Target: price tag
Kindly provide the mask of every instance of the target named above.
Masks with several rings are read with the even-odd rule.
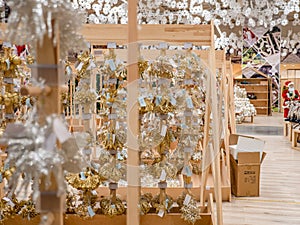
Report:
[[[177,68],[177,65],[173,59],[170,59],[169,61],[171,65],[175,68]]]
[[[71,75],[72,74],[72,70],[70,66],[67,66],[66,70],[68,75]]]
[[[85,148],[84,147],[83,152],[85,155],[90,155],[92,152],[93,151],[89,148]]]
[[[11,60],[7,59],[4,61],[6,62],[7,70],[11,69],[10,68],[10,61]]]
[[[3,170],[4,168],[4,171],[8,170],[10,166],[9,163],[5,163],[4,166]]]
[[[186,100],[187,106],[189,109],[193,109],[194,108],[193,103],[191,97],[188,97]]]
[[[113,120],[117,119],[117,114],[116,113],[112,113],[108,115],[108,119]]]
[[[156,96],[155,102],[156,106],[160,105],[160,104],[162,100],[162,96]]]
[[[12,200],[6,197],[3,197],[3,200],[7,202],[7,204],[11,206],[12,207],[14,207],[16,205],[11,201]]]
[[[92,190],[91,193],[96,196],[97,195],[97,191],[96,190]]]
[[[116,49],[116,47],[117,47],[115,42],[108,42],[107,44],[107,48],[110,49]]]
[[[166,42],[162,42],[160,43],[159,44],[159,49],[167,49],[168,47],[167,43]]]
[[[187,42],[185,43],[184,44],[184,49],[191,49],[193,47],[192,43],[188,42]]]
[[[94,56],[101,56],[103,54],[102,50],[94,50]]]
[[[158,213],[158,216],[162,218],[164,215],[164,210],[162,209],[160,209]]]
[[[116,70],[116,66],[113,60],[114,59],[111,59],[106,62],[109,64],[111,70],[114,71]]]
[[[108,82],[110,84],[117,84],[117,79],[109,79]]]
[[[86,180],[86,176],[85,176],[84,172],[80,172],[80,179],[82,180]]]
[[[82,68],[84,64],[83,62],[80,62],[78,66],[76,68],[77,71],[80,71]]]
[[[184,116],[189,117],[193,116],[192,115],[192,111],[188,110],[184,111]]]
[[[188,205],[191,200],[191,196],[187,194],[185,197],[183,204],[186,205]]]
[[[192,152],[192,148],[190,147],[184,147],[184,152],[187,153],[191,153]]]
[[[87,70],[91,70],[97,67],[96,66],[96,65],[93,60],[90,60],[89,67],[88,65]]]
[[[56,135],[52,132],[47,138],[45,141],[44,146],[47,151],[49,151],[53,150],[56,144]]]
[[[3,42],[2,46],[7,48],[11,48],[12,46],[13,45],[9,42]]]
[[[165,137],[167,132],[167,126],[165,125],[163,125],[161,131],[161,136]]]
[[[112,139],[113,139],[113,143],[115,143],[115,136],[116,138],[115,134],[113,134]]]
[[[120,152],[118,152],[117,155],[117,159],[119,160],[123,160],[123,158]],[[120,164],[117,164],[117,168],[118,166]]]
[[[160,179],[161,181],[165,181],[166,179],[166,175],[167,175],[165,170],[163,169],[161,172]]]
[[[192,176],[192,172],[189,166],[184,166],[184,169],[182,170],[182,174],[187,176],[190,177]]]
[[[92,116],[89,112],[88,114],[82,114],[82,119],[85,120],[90,120]]]
[[[159,85],[162,85],[166,84],[167,85],[169,81],[166,79],[159,79],[158,82]]]
[[[91,207],[92,206],[88,206],[88,212],[90,216],[91,217],[95,216],[95,213]]]
[[[14,119],[14,114],[7,114],[9,113],[5,114],[5,118],[8,119]]]
[[[118,129],[120,128],[119,121],[116,121],[116,130],[120,130]]]
[[[13,84],[14,82],[13,83],[13,78],[9,77],[4,77],[3,80],[4,83],[9,84]]]
[[[170,99],[171,104],[174,106],[176,105],[176,99],[172,97]]]
[[[56,118],[55,120],[54,118],[53,126],[53,130],[60,143],[64,143],[66,141],[71,138],[71,134],[70,133],[67,129],[65,125],[62,123],[60,119]]]
[[[140,97],[138,98],[140,106],[142,107],[146,107],[146,103],[143,97]]]

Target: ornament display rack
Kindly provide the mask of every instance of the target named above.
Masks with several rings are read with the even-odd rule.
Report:
[[[232,112],[234,104],[230,103],[230,95],[234,96],[233,95],[233,88],[230,89],[233,80],[231,71],[227,72],[226,68],[224,67],[226,64],[225,52],[222,50],[215,51],[216,69],[220,75],[220,81],[222,88],[222,92],[224,96],[224,112],[229,112],[224,114],[224,122],[223,120],[224,128],[224,141],[226,144],[230,133],[235,133],[235,119],[229,119]],[[230,164],[229,157],[223,157],[224,160],[221,161],[221,173],[222,201],[231,201],[230,171]],[[194,174],[193,181],[194,186],[191,191],[198,201],[200,198],[201,176],[195,175]],[[141,49],[140,51],[142,56],[149,61],[154,60],[159,56],[160,52],[159,50],[149,50]],[[212,175],[210,174],[207,180],[205,191],[205,199],[207,200],[209,196],[209,193],[214,193],[214,185]],[[105,57],[102,57],[108,53],[108,49],[92,49],[92,55],[96,56],[96,61],[103,61]],[[193,52],[197,54],[201,59],[205,65],[208,65],[209,51],[203,50],[194,50]],[[128,50],[124,49],[114,49],[114,52],[117,56],[118,60],[125,61],[127,60],[126,54]],[[171,197],[175,198],[181,194],[183,188],[173,187],[168,187],[168,193]],[[142,187],[142,193],[150,193],[155,195],[159,192],[158,188]],[[118,193],[122,200],[126,198],[126,187],[118,187]],[[109,195],[109,190],[105,187],[98,188],[98,192],[104,195]],[[167,50],[166,53],[167,56],[172,56],[178,52],[177,50]],[[229,155],[229,145],[224,146],[225,155]],[[80,124],[80,120],[72,119],[74,124]],[[233,127],[233,130],[226,129],[225,124],[228,124],[228,127]],[[91,82],[94,83],[95,81]]]
[[[233,66],[231,60],[227,61],[226,62],[226,84],[228,96],[228,102],[227,100],[228,105],[229,121],[229,125],[231,135],[236,133],[236,125],[235,114],[234,95],[234,84],[233,73]]]
[[[197,45],[208,46],[212,46],[211,38],[211,32],[213,29],[213,25],[202,25],[198,26],[184,25],[139,25],[139,42],[145,44],[149,43],[153,45],[154,41],[152,40],[157,40],[155,43],[165,42],[175,44],[181,44],[187,42],[193,43]],[[83,33],[86,39],[93,45],[105,45],[109,42],[114,42],[119,45],[126,44],[126,25],[86,25],[83,30]],[[210,184],[216,183],[214,185],[218,190],[214,190],[213,185],[207,185],[207,180],[204,180],[204,184],[205,190],[217,191],[216,199],[220,207],[221,198],[221,181],[227,180],[227,186],[224,194],[222,195],[230,196],[230,184],[227,178],[221,177],[221,173],[216,171],[219,177],[219,182],[211,182],[214,177],[209,177]],[[206,57],[202,57],[205,59],[209,59],[208,64],[210,68],[216,68],[215,58],[215,52],[211,50],[209,51],[205,51]],[[172,195],[173,190],[174,192],[174,196],[178,196],[183,190],[179,188],[177,189],[168,188],[168,194]],[[155,59],[156,53],[151,53],[144,55],[145,52],[151,52],[151,50],[141,50],[141,54],[146,57],[150,56]],[[157,188],[149,189],[151,188],[142,188],[143,192],[158,192]],[[115,52],[120,59],[120,55],[125,56],[124,50],[116,50]],[[126,195],[126,188],[123,189],[119,188],[117,193],[121,195]],[[200,198],[200,189],[196,187],[193,193]],[[222,56],[223,63],[217,64],[225,66],[225,53],[224,55],[224,60]],[[108,192],[107,188],[98,192],[100,193],[104,193]],[[203,181],[199,177],[199,184]],[[215,165],[220,164],[219,158],[217,163]],[[228,171],[228,167],[224,170]],[[227,200],[231,199],[228,196]]]
[[[189,42],[203,46],[210,46],[210,50],[208,50],[208,65],[214,75],[215,73],[216,63],[213,37],[214,33],[214,28],[213,23],[209,25],[141,25],[137,32],[137,24],[129,19],[129,25],[86,25],[82,31],[83,34],[90,43],[106,45],[109,42],[116,42],[120,44],[133,43],[141,40],[145,44],[149,41],[152,45],[154,40],[158,40],[158,42],[169,42],[179,44],[185,42]],[[140,221],[139,211],[137,205],[140,188],[130,184],[136,183],[139,179],[139,174],[129,169],[139,165],[138,155],[136,151],[129,149],[127,162],[129,167],[128,174],[131,180],[127,189],[127,216],[122,216],[111,218],[101,215],[96,215],[94,219],[88,221],[94,224],[100,222],[103,224],[125,224],[125,217],[128,224],[134,225],[141,224],[151,224],[158,222],[165,224],[188,224],[180,219],[180,214],[174,213],[169,214],[162,219],[155,214],[142,216]],[[207,96],[206,107],[207,107],[205,137],[203,145],[205,149],[204,153],[209,155],[213,151],[220,152],[221,135],[220,130],[221,121],[219,121],[220,113],[218,110],[217,94],[215,90],[216,84],[216,78],[213,76],[208,78]],[[212,196],[209,197],[207,206],[204,206],[204,198],[202,198],[202,206],[203,218],[194,224],[216,224],[220,225],[223,223],[222,214],[222,199],[220,159],[220,154],[217,154],[212,163],[212,167],[206,170],[207,176],[210,169],[213,171],[212,181],[213,180],[216,205],[217,222],[214,221],[212,202]],[[37,62],[40,64],[45,64],[58,65],[58,59],[59,45],[54,47],[52,42],[49,38],[45,37],[43,46],[40,46],[37,52]],[[47,104],[43,110],[50,114],[55,113],[59,114],[60,110],[59,97],[60,89],[58,80],[60,72],[57,69],[51,78],[56,82],[54,86],[52,82],[51,92],[44,96],[44,101],[47,100]],[[55,212],[55,218],[54,225],[59,225],[63,224],[63,217],[62,198],[58,198],[53,194],[46,192],[42,196],[42,208]],[[130,83],[138,78],[137,63],[133,63],[129,65],[128,80]],[[209,133],[208,133],[211,115],[213,120],[212,127],[212,133],[217,134],[210,145],[214,147],[209,151],[207,150]],[[65,220],[65,224],[88,224],[87,221],[78,220],[76,216],[70,215]],[[129,62],[137,62],[136,52],[136,48],[129,45]],[[211,188],[207,184],[207,178],[201,178],[201,183],[202,189],[199,195],[204,195],[206,189]],[[128,115],[129,126],[137,128],[138,120],[131,115]],[[131,13],[136,15],[136,1],[129,1],[129,8]],[[3,223],[6,224],[17,224],[18,217]],[[135,101],[136,96],[129,92],[129,100]],[[29,224],[34,224],[34,221],[25,221]],[[56,35],[60,34],[56,29]],[[133,139],[131,144],[135,144]],[[55,194],[55,185],[53,190]]]
[[[270,116],[272,113],[272,108],[271,110],[272,104],[271,102],[272,98],[272,89],[271,78],[235,78],[234,82],[241,87],[246,89],[246,90],[248,94],[254,94],[256,97],[256,99],[250,99],[251,105],[252,103],[255,107],[258,115],[265,115]]]

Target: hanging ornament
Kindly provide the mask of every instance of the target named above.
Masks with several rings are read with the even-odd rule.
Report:
[[[77,33],[81,27],[84,20],[85,20],[84,15],[73,8],[70,0],[43,1],[37,0],[30,0],[26,1],[20,0],[10,0],[6,2],[11,9],[11,13],[9,17],[6,35],[6,40],[8,40],[19,45],[26,44],[33,46],[39,45],[42,46],[46,34],[49,38],[53,38],[53,45],[60,44],[61,58],[64,58],[67,54],[69,50],[81,50],[87,48],[82,36]],[[60,31],[58,41],[53,35],[56,29]]]

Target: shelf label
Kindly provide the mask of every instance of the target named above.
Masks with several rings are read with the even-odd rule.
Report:
[[[189,109],[193,109],[194,107],[191,97],[188,97],[186,100],[187,106]]]
[[[158,216],[162,218],[164,215],[164,210],[162,209],[160,209],[158,213]]]
[[[165,181],[166,179],[166,175],[167,175],[165,170],[163,169],[161,172],[160,179],[161,181]]]
[[[84,172],[80,172],[80,179],[82,180],[86,180],[86,176],[85,176]]]
[[[116,70],[116,66],[113,60],[114,59],[111,59],[106,62],[109,64],[111,70],[114,71]]]
[[[167,132],[167,126],[165,125],[163,125],[161,131],[161,136],[165,137]]]
[[[187,206],[191,200],[191,196],[187,194],[185,197],[183,204]]]
[[[91,207],[92,206],[88,206],[88,212],[90,216],[91,217],[95,216],[95,213]]]
[[[141,107],[146,107],[146,103],[144,99],[144,97],[139,97],[138,99]]]
[[[107,48],[110,49],[116,49],[116,47],[117,47],[115,42],[108,42],[107,44]]]

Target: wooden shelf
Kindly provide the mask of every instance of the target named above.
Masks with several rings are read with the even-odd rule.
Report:
[[[247,91],[248,94],[252,94],[250,93],[257,94],[267,94],[270,92],[266,91]],[[247,90],[247,89],[246,88],[246,90]]]
[[[256,97],[256,99],[250,99],[250,101],[254,106],[256,108],[258,116],[259,115],[271,115],[272,112],[271,107],[271,102],[272,96],[271,98],[272,93],[271,88],[271,79],[269,78],[237,78],[234,83],[241,87],[246,89],[248,95],[249,94],[254,94]],[[242,82],[247,82],[246,84]]]
[[[221,166],[221,183],[222,201],[227,202],[231,201],[230,197],[231,193],[231,187],[229,179],[229,175],[227,174],[227,170],[224,164],[222,165]],[[193,187],[191,191],[194,197],[198,200],[200,200],[201,179],[201,175],[193,175],[192,179],[193,181]],[[184,190],[184,189],[183,185],[182,187],[169,187],[166,189],[166,193],[172,197],[174,199],[181,195]],[[207,181],[206,187],[205,200],[208,200],[209,195],[211,192],[214,196],[214,184],[212,175],[210,174]],[[156,187],[141,187],[141,192],[144,193],[151,193],[153,196],[159,194],[160,190]],[[127,195],[126,187],[120,187],[117,189],[117,193],[121,200],[125,200]],[[109,187],[100,187],[96,190],[100,196],[109,196],[110,192],[108,188]]]
[[[259,102],[270,101],[268,99],[250,99],[250,102]]]
[[[243,86],[247,87],[245,86],[254,86],[255,87],[259,86],[262,87],[260,86],[265,87],[267,87],[269,85],[263,84],[239,84],[239,86],[243,87]]]
[[[114,224],[115,225],[126,225],[126,215],[121,215],[113,217],[102,215],[95,215],[94,217],[85,219],[79,217],[79,216],[72,214],[67,214],[64,218],[64,225],[93,225],[97,224],[108,225]],[[162,218],[157,215],[158,214],[152,214],[142,215],[141,217],[140,224],[143,225],[161,224],[161,223],[165,224],[180,225],[189,225],[189,223],[183,220],[180,213],[170,213],[166,215]],[[31,220],[23,219],[19,216],[14,217],[3,221],[3,225],[39,225],[40,221],[40,216],[35,217]],[[212,225],[212,218],[211,213],[207,213],[207,208],[204,208],[201,214],[201,218],[195,222],[195,225]]]

